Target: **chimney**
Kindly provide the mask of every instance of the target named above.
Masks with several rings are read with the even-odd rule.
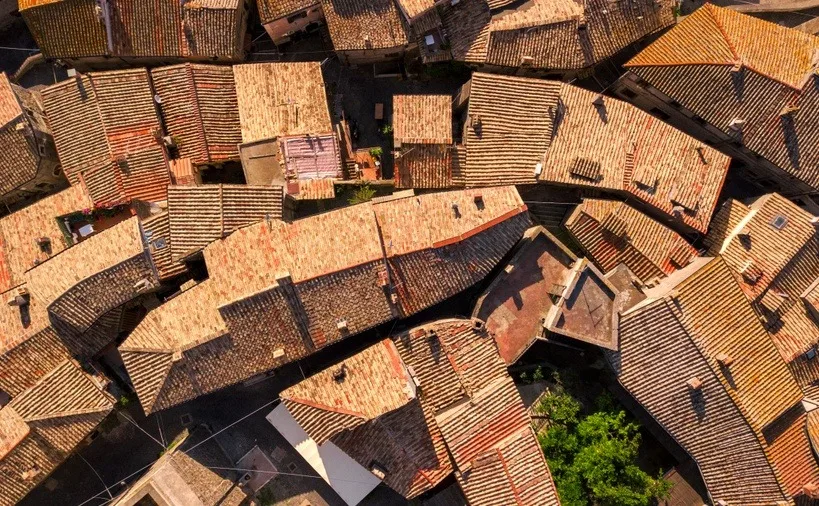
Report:
[[[521,66],[530,66],[534,63],[534,58],[531,56],[522,56]]]
[[[701,389],[702,385],[702,381],[697,377],[693,377],[686,382],[688,383],[686,383],[690,390],[697,391]]]
[[[592,102],[595,106],[600,107],[605,106],[604,97],[602,94],[597,94],[593,100]]]
[[[742,130],[742,129],[746,123],[744,119],[736,117],[737,118],[733,118],[729,124],[729,128],[733,130],[738,131]]]
[[[812,499],[819,499],[819,485],[811,482],[804,484],[802,488],[802,493],[808,497]]]
[[[346,319],[342,319],[337,322],[337,329],[340,331],[344,332],[348,330],[348,325]]]
[[[705,155],[705,151],[704,147],[700,146],[699,146],[695,148],[700,159],[703,164],[708,164],[709,162]]]
[[[347,369],[346,363],[341,365],[341,366],[334,370],[332,374],[334,381],[338,382],[342,382],[346,379]]]
[[[733,358],[729,355],[726,353],[722,352],[717,354],[716,359],[721,366],[725,367],[729,367],[733,362]]]
[[[799,106],[795,104],[788,104],[780,111],[779,115],[782,117],[787,116],[795,112],[799,111]]]

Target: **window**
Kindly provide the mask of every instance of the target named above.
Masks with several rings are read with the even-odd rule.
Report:
[[[786,225],[788,220],[785,216],[781,215],[777,215],[771,222],[771,226],[776,229],[778,230],[782,230]]]
[[[287,18],[287,23],[291,24],[300,19],[306,18],[308,14],[307,11],[302,11]]]
[[[813,360],[816,356],[816,348],[814,347],[810,347],[805,354],[805,358],[808,360]]]
[[[637,94],[631,90],[627,88],[623,88],[625,89],[620,90],[620,95],[625,98],[633,100],[637,97]]]

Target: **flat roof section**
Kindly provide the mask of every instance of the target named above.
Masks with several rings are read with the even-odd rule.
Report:
[[[508,366],[515,363],[546,330],[568,337],[611,349],[616,349],[615,323],[613,317],[619,304],[619,292],[587,259],[579,259],[554,236],[541,227],[533,227],[527,231],[518,248],[517,252],[478,301],[473,316],[486,322],[487,328],[496,341],[501,357]]]

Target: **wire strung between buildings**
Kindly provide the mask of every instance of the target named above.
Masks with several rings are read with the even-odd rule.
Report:
[[[182,451],[186,455],[193,450],[216,436],[222,432],[239,423],[262,410],[268,407],[274,403],[281,400],[278,396],[276,398],[259,407],[216,432],[210,435],[201,441],[186,450]],[[118,483],[124,484],[128,480],[156,463],[161,457],[161,456],[141,468],[118,481]],[[96,499],[100,498],[99,496],[108,490],[97,493],[86,500],[78,504],[78,506],[83,506]],[[154,474],[165,466],[170,461],[168,460],[151,472]],[[104,506],[117,498],[115,497],[106,500],[98,506]],[[105,488],[110,490],[110,487]]]

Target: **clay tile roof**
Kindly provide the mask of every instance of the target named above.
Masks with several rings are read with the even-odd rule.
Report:
[[[163,2],[155,6],[138,0],[118,0],[111,6],[110,27],[111,47],[109,48],[106,25],[95,0],[68,0],[38,1],[21,1],[19,9],[43,53],[50,58],[80,58],[106,55],[145,58],[217,57],[239,59],[242,52],[244,3],[237,0],[192,0],[183,4],[179,2]]]
[[[146,411],[165,408],[290,362],[329,344],[395,318],[399,314],[411,314],[458,293],[482,279],[514,245],[530,222],[515,187],[427,195],[357,205],[287,223],[271,219],[238,229],[224,239],[213,242],[203,250],[210,278],[174,297],[148,315],[119,348]],[[420,239],[412,238],[417,230],[436,230]],[[263,345],[284,354],[263,353],[255,348]],[[382,245],[389,240],[394,242],[387,259]],[[457,218],[451,204],[457,202],[461,210]]]
[[[233,67],[242,133],[242,142],[246,143],[288,135],[298,135],[327,133],[332,131],[326,92],[319,62],[300,62],[298,63],[267,63],[238,65]]]
[[[264,219],[280,220],[282,216],[283,192],[281,186],[268,186],[221,185],[181,186],[168,186],[168,211],[170,246],[173,261],[199,251],[210,243],[227,235],[239,228]]]
[[[713,126],[734,137],[748,149],[795,177],[794,186],[819,188],[819,155],[813,150],[801,150],[798,146],[813,145],[817,138],[817,111],[819,107],[819,89],[816,85],[818,77],[813,70],[819,56],[819,37],[784,27],[747,15],[708,4],[701,8],[640,53],[627,64],[630,71]],[[740,133],[729,127],[735,118],[746,122]]]
[[[609,272],[621,263],[625,263],[638,278],[647,283],[655,279],[664,277],[687,265],[690,260],[697,256],[697,251],[675,232],[625,203],[609,200],[585,199],[566,220],[567,229],[591,260],[604,272]],[[617,221],[625,226],[624,236],[615,236],[604,224],[613,217],[617,217]]]
[[[0,458],[3,462],[4,472],[0,478],[0,492],[6,504],[14,504],[46,477],[86,438],[113,408],[112,398],[72,360],[65,360],[49,372],[34,386],[14,397],[10,403],[0,411]],[[20,479],[34,467],[40,471],[29,479]],[[16,447],[7,453],[2,450],[11,449],[3,443],[9,443],[12,439],[17,440]],[[47,453],[42,448],[50,448]]]
[[[726,262],[716,257],[674,288],[676,295],[672,297],[676,317],[685,329],[689,337],[703,353],[725,387],[752,427],[759,430],[771,423],[802,399],[802,393],[769,335],[759,321],[749,301],[738,285]],[[730,368],[730,378],[720,372],[720,366],[715,357],[720,353],[724,353],[733,358]]]
[[[400,12],[394,0],[322,0],[322,5],[333,46],[336,51],[396,48],[403,47],[409,43],[407,28]]]
[[[21,416],[10,406],[0,408],[0,460],[4,459],[29,433],[29,427]]]
[[[461,169],[466,186],[533,183],[536,179],[535,173],[536,165],[542,161],[551,141],[554,115],[557,113],[561,82],[481,73],[474,73],[471,81],[467,123],[464,128],[464,141],[466,149],[466,166]]]
[[[414,398],[414,387],[410,385],[411,379],[392,342],[387,339],[330,368],[324,370],[283,391],[280,396],[286,404],[301,403],[317,409],[359,417],[364,421],[371,420],[401,407]],[[379,384],[379,389],[373,389],[372,384]],[[310,433],[310,427],[301,426]]]
[[[452,144],[452,100],[450,96],[442,95],[394,95],[393,100],[393,131],[394,139],[398,142],[410,144]]]
[[[808,431],[808,419],[810,415],[804,411],[804,407],[800,404],[776,422],[776,426],[769,428],[765,432],[769,439],[768,453],[771,462],[780,474],[783,485],[788,494],[796,496],[803,492],[803,487],[808,484],[819,484],[819,466],[814,456]]]
[[[232,66],[185,64],[182,65],[156,68],[151,71],[151,78],[154,90],[161,100],[159,105],[163,118],[166,133],[176,141],[180,158],[190,158],[195,166],[239,159],[238,146],[241,142],[241,133],[237,101]]]
[[[385,471],[384,482],[404,497],[412,498],[432,488],[452,471],[441,436],[428,407],[419,402],[416,387],[393,342],[386,339],[319,373],[282,392],[283,404],[298,423],[317,444],[322,445],[329,441],[368,469],[376,461]]]
[[[490,498],[506,498],[503,503],[535,504],[556,505],[558,500],[548,467],[531,429],[529,417],[493,341],[484,328],[476,329],[470,321],[453,319],[433,322],[413,329],[394,338],[399,353],[403,361],[410,366],[421,385],[422,401],[436,409],[435,424],[440,428],[444,441],[457,469],[456,474],[470,504],[482,504]],[[439,359],[444,354],[447,360]]]
[[[94,0],[22,0],[17,5],[36,41],[38,46],[47,57],[79,57],[107,54],[107,42],[104,24],[100,23]]]
[[[0,293],[24,282],[24,273],[33,267],[35,260],[42,261],[60,252],[67,247],[62,230],[59,225],[58,218],[65,215],[94,207],[92,201],[82,187],[74,186],[54,195],[44,198],[25,208],[0,219]],[[44,237],[49,239],[49,251],[43,251],[37,240]]]
[[[33,179],[41,168],[42,157],[38,151],[38,143],[32,127],[37,127],[48,133],[48,128],[41,116],[42,106],[36,92],[24,89],[10,83],[5,73],[0,73],[0,149],[3,153],[0,163],[0,195],[14,190]],[[36,117],[24,109],[24,107],[39,113]]]
[[[819,372],[800,357],[816,344],[816,336],[819,329],[811,312],[811,292],[819,275],[819,235],[809,213],[777,194],[771,194],[759,198],[749,206],[737,201],[727,201],[716,215],[708,239],[711,254],[720,254],[734,273],[737,281],[756,307],[784,359],[800,372],[797,376],[805,387],[818,378]],[[756,276],[746,275],[750,268],[755,270]],[[781,223],[780,228],[775,227],[774,223]]]
[[[67,249],[35,267],[25,275],[31,291],[44,301],[53,301],[82,280],[113,267],[130,258],[143,254],[144,248],[137,218],[134,217],[88,238],[74,247]]]
[[[172,254],[169,213],[163,212],[140,221],[141,225],[151,256],[153,263],[157,270],[160,279],[167,279],[182,273],[186,270],[184,263],[173,261]]]
[[[21,106],[5,72],[0,73],[0,129],[23,113]]]
[[[266,24],[312,6],[318,5],[321,0],[257,0],[258,9],[262,24]]]
[[[522,212],[525,207],[517,192],[513,187],[495,187],[477,190],[454,191],[407,198],[374,204],[374,209],[381,232],[387,257],[402,255],[465,239],[502,220]],[[480,202],[476,201],[480,196]]]
[[[435,7],[435,0],[397,0],[398,4],[406,14],[409,19],[412,19]]]
[[[710,495],[737,504],[771,504],[785,500],[782,489],[761,444],[762,438],[748,423],[741,408],[735,403],[731,388],[724,385],[724,376],[710,354],[703,354],[680,320],[673,300],[662,298],[640,304],[620,317],[620,352],[609,357],[620,382],[666,431],[696,461]],[[699,390],[692,392],[686,384],[692,377],[702,381]],[[708,301],[718,300],[718,294],[712,294]],[[777,398],[772,388],[769,399]],[[710,321],[723,321],[714,317]]]
[[[612,56],[632,43],[654,32],[675,24],[671,1],[641,0],[624,4],[595,0],[587,2],[561,2],[557,0],[532,0],[517,3],[480,0],[466,1],[463,7],[445,8],[444,22],[453,44],[453,55],[456,60],[510,67],[525,65],[536,68],[563,69],[575,69],[587,67]]]
[[[134,199],[152,202],[164,200],[170,179],[165,149],[155,134],[160,131],[160,121],[155,108],[147,70],[135,69],[87,74],[53,85],[42,91],[46,113],[53,131],[55,143],[66,175],[72,184],[85,184],[96,205]]]
[[[541,181],[626,191],[667,215],[674,216],[674,206],[683,205],[681,220],[690,227],[702,232],[706,231],[727,173],[730,159],[721,153],[629,104],[613,98],[602,97],[602,106],[594,102],[599,99],[595,93],[570,85],[563,85],[560,95],[563,111],[544,159]],[[597,169],[596,177],[583,176],[573,169],[578,163],[593,164]]]
[[[737,62],[757,72],[797,89],[802,87],[806,75],[811,71],[813,52],[819,49],[819,37],[772,23],[765,20],[711,4],[706,4],[685,19],[676,27],[660,38],[628,62],[628,67],[683,65],[723,65],[734,66]]]

